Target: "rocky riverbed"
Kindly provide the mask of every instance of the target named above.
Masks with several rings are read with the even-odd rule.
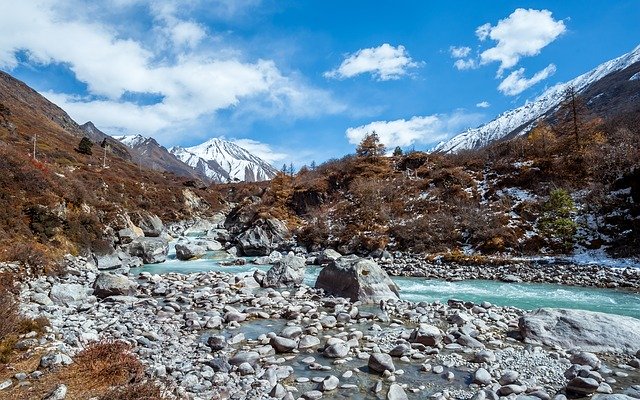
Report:
[[[282,289],[261,288],[253,276],[240,276],[219,272],[155,275],[133,272],[128,275],[101,272],[85,259],[69,259],[68,275],[58,278],[39,278],[24,284],[21,296],[23,310],[30,316],[45,316],[52,322],[50,332],[38,341],[26,337],[18,343],[32,352],[45,352],[36,371],[17,371],[16,378],[0,383],[4,390],[29,391],[29,382],[56,365],[70,363],[75,353],[93,340],[118,339],[131,343],[151,376],[163,380],[177,398],[201,399],[218,398],[242,399],[281,398],[382,398],[495,399],[499,398],[540,399],[592,396],[601,399],[640,399],[640,362],[633,346],[638,320],[610,315],[611,320],[600,321],[597,313],[580,315],[580,327],[572,331],[556,331],[544,325],[550,316],[530,315],[513,307],[498,307],[487,303],[475,304],[452,300],[447,303],[415,303],[392,299],[372,306],[339,297],[327,297],[324,291],[300,284]],[[577,343],[584,331],[597,336],[600,322],[612,325],[599,342],[610,342],[609,353],[593,354],[549,342],[537,334],[569,335],[564,343]],[[618,318],[628,324],[615,331]]]

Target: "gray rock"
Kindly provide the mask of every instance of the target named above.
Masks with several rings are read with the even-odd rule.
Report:
[[[631,397],[624,394],[595,394],[590,398],[593,400],[637,400],[637,398]]]
[[[261,284],[262,287],[271,287],[275,288],[284,287],[288,287],[301,284],[303,282],[305,270],[305,261],[303,258],[292,255],[287,255],[275,262],[273,266],[268,270],[266,275]]]
[[[157,215],[142,211],[133,216],[133,220],[136,224],[142,231],[146,237],[159,237],[165,229],[161,219]]]
[[[72,363],[72,359],[68,356],[64,354],[58,353],[51,353],[53,354],[48,354],[42,357],[40,361],[40,368],[51,368],[56,367],[62,365],[68,365]]]
[[[364,303],[377,303],[383,300],[398,300],[399,287],[391,280],[387,274],[378,264],[371,260],[362,259],[356,256],[347,256],[332,261],[322,269],[315,283],[316,288],[323,289],[326,293],[337,296],[348,298],[353,301],[360,301]]]
[[[438,345],[442,340],[443,335],[440,329],[432,325],[425,324],[421,324],[418,328],[414,329],[411,334],[409,340],[410,342],[424,344],[422,345],[433,347]]]
[[[279,336],[281,336],[285,338],[293,339],[297,338],[301,336],[303,332],[301,327],[297,326],[286,326],[281,332]]]
[[[598,381],[592,378],[575,377],[567,385],[566,390],[572,393],[584,395],[588,395],[596,392],[600,385]]]
[[[213,351],[217,351],[225,349],[227,346],[227,342],[225,337],[221,335],[211,335],[207,340],[207,344],[212,350]]]
[[[349,351],[349,346],[345,343],[336,343],[326,347],[323,353],[326,357],[333,358],[341,358],[346,357]]]
[[[483,348],[485,347],[483,343],[482,343],[476,339],[468,335],[461,335],[457,340],[458,343],[463,346],[471,348]]]
[[[99,270],[107,270],[116,269],[122,267],[123,263],[121,259],[116,252],[112,252],[112,253],[100,255],[94,254],[93,255],[94,262]]]
[[[288,353],[292,351],[298,347],[298,343],[295,340],[279,336],[274,336],[270,341],[271,346],[279,353]]]
[[[573,355],[570,359],[571,363],[581,365],[585,365],[590,367],[593,369],[598,369],[602,363],[599,359],[595,354],[587,352],[580,352]]]
[[[392,385],[391,383],[389,390],[387,394],[387,400],[408,400],[408,397],[401,385],[397,384],[398,383],[393,383]]]
[[[321,391],[316,390],[312,390],[312,391],[305,392],[301,397],[307,400],[317,400],[321,398],[322,398],[323,395]]]
[[[231,366],[226,357],[217,357],[206,361],[206,365],[207,365],[212,368],[215,372],[220,372],[227,373],[231,370]]]
[[[0,390],[4,390],[11,387],[13,384],[12,380],[10,379],[8,379],[0,383]]]
[[[495,361],[496,359],[494,352],[490,350],[482,350],[475,354],[475,356],[474,361],[478,363],[485,363],[489,364]]]
[[[241,375],[245,376],[246,375],[251,375],[255,373],[255,370],[252,365],[248,362],[242,362],[238,367],[238,371]]]
[[[340,253],[332,249],[324,249],[316,259],[316,262],[320,264],[321,265],[329,264],[329,263],[338,259],[343,256]]]
[[[322,391],[322,392],[335,390],[338,386],[340,382],[338,378],[335,376],[331,375],[324,378],[324,379],[318,386],[318,390]]]
[[[43,398],[43,400],[63,400],[66,398],[67,390],[67,386],[63,384],[59,384],[50,394]]]
[[[49,296],[54,303],[62,305],[76,305],[84,302],[87,298],[87,289],[83,285],[77,284],[56,283],[51,288]]]
[[[620,353],[631,354],[635,353],[640,342],[640,320],[630,317],[581,310],[559,309],[549,309],[543,308],[531,312],[520,318],[519,323],[520,333],[525,340],[542,343],[548,346],[559,346],[563,348],[571,348],[578,347],[585,351],[600,353]]]
[[[491,375],[487,370],[483,368],[479,368],[474,374],[474,382],[483,385],[488,385],[491,383],[492,379]]]
[[[516,394],[517,395],[525,392],[526,388],[525,386],[514,384],[511,384],[500,387],[496,393],[501,396],[508,396],[512,394]]]
[[[499,379],[499,383],[502,385],[508,385],[513,383],[517,381],[519,377],[519,373],[517,371],[509,370],[508,370],[503,372]]]
[[[386,370],[393,372],[395,371],[395,366],[393,362],[392,358],[389,354],[379,353],[374,353],[370,355],[368,362],[368,366],[370,370],[380,373],[382,373]]]
[[[118,231],[118,235],[120,243],[123,244],[129,244],[135,239],[141,236],[137,231],[136,233],[133,229],[127,228],[123,228]]]
[[[99,298],[105,298],[111,296],[133,296],[137,294],[137,290],[138,284],[132,281],[124,275],[107,273],[100,273],[93,284],[94,295]]]
[[[160,263],[165,261],[168,253],[168,242],[161,238],[149,237],[142,237],[134,240],[128,246],[129,254],[133,256],[139,257],[147,264]]]
[[[269,396],[278,399],[283,399],[287,394],[288,393],[286,389],[282,384],[278,383],[272,389],[269,393]]]
[[[176,258],[183,261],[200,258],[206,254],[206,248],[196,244],[192,242],[180,242],[175,245],[176,254]]]
[[[230,360],[229,358],[229,364],[234,365],[239,365],[245,362],[249,363],[251,365],[255,365],[260,358],[260,353],[253,351],[240,351],[234,355]]]
[[[301,350],[302,350],[315,347],[320,345],[320,339],[314,336],[310,335],[306,335],[301,337],[297,347]]]
[[[406,344],[398,344],[398,345],[393,348],[393,349],[389,351],[389,355],[393,357],[401,357],[409,354],[411,350],[410,346]]]
[[[254,222],[250,228],[248,229],[237,238],[239,248],[245,256],[266,256],[270,254],[272,250],[276,249],[289,235],[288,230],[283,222],[272,218],[270,219],[260,219]]]

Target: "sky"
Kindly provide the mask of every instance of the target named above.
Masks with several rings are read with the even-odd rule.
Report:
[[[640,42],[640,3],[636,0],[607,1],[593,0],[533,1],[486,0],[482,1],[192,0],[0,0],[0,69],[20,79],[63,108],[80,124],[90,120],[100,129],[112,135],[137,134],[152,136],[165,146],[193,146],[215,136],[234,141],[277,166],[292,163],[297,167],[353,153],[359,140],[374,129],[388,148],[426,150],[464,130],[485,123],[503,112],[531,100],[552,85],[572,79],[603,62],[633,50]]]

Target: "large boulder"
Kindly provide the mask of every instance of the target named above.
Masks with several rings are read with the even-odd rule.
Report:
[[[519,323],[520,334],[527,341],[539,342],[548,346],[559,346],[566,349],[579,348],[584,351],[599,353],[613,352],[618,353],[635,354],[640,345],[640,320],[635,318],[582,310],[542,308],[531,312],[520,318]]]
[[[146,212],[140,212],[134,216],[134,220],[136,224],[142,231],[146,237],[158,237],[164,232],[165,228],[161,219],[157,215]]]
[[[100,273],[93,284],[94,291],[94,295],[99,298],[105,298],[111,296],[132,296],[136,294],[138,285],[125,276],[124,275],[107,273]]]
[[[143,262],[147,264],[160,263],[165,261],[168,253],[168,242],[161,238],[136,238],[129,246],[129,251],[130,255],[142,258]]]
[[[399,288],[389,277],[386,273],[378,264],[371,260],[363,259],[356,256],[345,256],[332,261],[322,269],[316,281],[315,287],[325,290],[328,294],[348,298],[354,301],[360,301],[364,303],[377,303],[383,300],[396,300],[400,297],[398,296]]]
[[[122,268],[127,268],[138,267],[142,265],[142,261],[137,257],[133,257],[119,250],[106,254],[93,254],[92,257],[94,262],[96,266],[99,270],[112,270]]]
[[[342,255],[338,252],[332,249],[324,249],[319,255],[316,260],[317,263],[321,265],[325,265],[342,257]]]
[[[87,299],[87,290],[82,284],[74,284],[56,283],[51,288],[49,296],[54,303],[67,306],[79,304],[83,302]]]
[[[257,221],[243,233],[237,237],[238,245],[239,248],[245,256],[265,256],[270,254],[272,250],[275,250],[280,244],[284,242],[289,235],[288,230],[282,221],[272,218],[270,219],[261,219]]]
[[[271,287],[275,288],[280,287],[287,287],[300,284],[303,282],[305,270],[305,259],[294,255],[286,255],[280,260],[275,262],[273,266],[268,270],[265,277],[260,283],[262,287]]]
[[[180,242],[175,245],[176,257],[180,260],[189,260],[199,258],[206,254],[206,248],[202,246],[196,244],[192,242]]]

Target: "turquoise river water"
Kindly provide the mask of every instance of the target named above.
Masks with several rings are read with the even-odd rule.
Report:
[[[511,306],[527,310],[544,307],[581,309],[630,316],[640,319],[640,294],[617,290],[576,287],[552,284],[520,283],[507,283],[483,280],[472,280],[453,282],[437,280],[427,280],[422,278],[392,277],[401,289],[400,296],[403,300],[432,302],[438,300],[444,302],[452,298],[478,303],[485,301],[502,306]],[[180,261],[175,258],[175,253],[171,251],[166,262],[158,264],[145,265],[142,270],[155,274],[160,274],[172,272],[185,273],[213,271],[222,271],[235,274],[251,272],[256,269],[268,270],[269,265],[255,265],[250,263],[240,266],[223,266],[219,263],[226,259],[217,252],[212,252],[202,259],[190,261]],[[313,286],[320,270],[318,267],[308,267],[304,283]]]

